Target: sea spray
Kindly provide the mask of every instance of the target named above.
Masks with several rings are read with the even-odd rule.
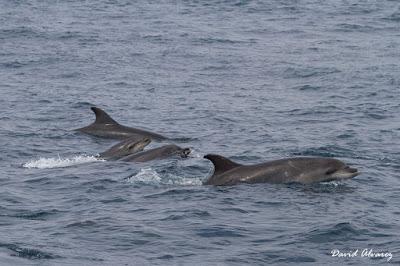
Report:
[[[84,155],[78,155],[68,158],[62,158],[59,154],[57,158],[41,158],[32,160],[21,165],[25,168],[34,168],[41,169],[58,168],[67,167],[81,164],[99,161],[105,161],[94,156]]]

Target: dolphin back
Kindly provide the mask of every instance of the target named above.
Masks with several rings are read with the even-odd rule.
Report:
[[[176,145],[170,144],[171,145],[167,145],[140,152],[135,154],[129,155],[120,159],[121,161],[132,162],[145,162],[149,161],[154,160],[164,159],[178,154],[179,151],[183,150],[183,149]]]
[[[242,166],[242,165],[232,161],[222,156],[214,154],[208,154],[204,156],[204,158],[209,160],[213,163],[214,167],[214,172],[212,176],[204,183],[206,184],[213,184],[219,177],[221,175],[226,172],[238,167]]]
[[[91,107],[91,109],[94,113],[96,117],[95,122],[93,123],[98,124],[118,124],[118,122],[117,122],[113,119],[103,110],[97,107]]]
[[[103,110],[97,107],[91,107],[91,109],[94,113],[96,117],[94,122],[90,125],[74,130],[99,137],[107,138],[120,139],[125,139],[131,136],[135,135],[139,138],[144,137],[148,137],[154,140],[163,140],[167,138],[159,134],[136,128],[128,127],[120,124],[112,118]]]

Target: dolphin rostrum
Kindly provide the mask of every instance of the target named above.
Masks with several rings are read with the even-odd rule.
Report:
[[[125,126],[121,125],[109,116],[106,112],[99,108],[95,107],[91,107],[91,110],[95,113],[96,119],[93,123],[88,126],[77,129],[76,130],[84,133],[100,137],[118,139],[124,139],[130,137],[136,136],[138,141],[144,137],[147,137],[158,141],[166,139],[164,136],[144,130]]]
[[[282,159],[253,165],[244,165],[236,163],[222,156],[213,154],[209,154],[203,157],[209,160],[214,164],[214,174],[203,184],[208,185],[234,185],[240,183],[300,183],[307,184],[311,183],[347,179],[357,176],[359,173],[356,168],[351,168],[344,163],[336,159],[330,158],[322,158],[302,157]]]
[[[152,149],[134,154],[124,157],[120,159],[121,161],[134,162],[146,162],[152,160],[164,159],[170,157],[175,156],[179,156],[183,158],[187,158],[191,151],[189,148],[182,148],[176,145],[170,144],[171,145],[167,145]]]
[[[99,157],[103,159],[112,160],[116,160],[123,157],[143,151],[144,148],[149,144],[150,144],[151,140],[150,138],[145,137],[138,141],[136,136],[135,136],[124,140],[116,144],[107,150],[99,154]]]

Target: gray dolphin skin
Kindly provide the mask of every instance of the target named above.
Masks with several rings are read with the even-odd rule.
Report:
[[[143,151],[143,150],[146,146],[150,144],[151,140],[150,138],[145,137],[138,141],[136,136],[135,136],[124,140],[116,144],[107,150],[99,154],[99,157],[103,159],[112,160],[116,160],[128,155],[134,154]]]
[[[316,182],[321,182],[348,179],[356,176],[360,173],[355,168],[351,168],[344,163],[336,159],[328,158],[321,158],[303,157],[283,159],[252,165],[242,165],[234,162],[222,156],[213,154],[209,154],[203,157],[209,160],[214,164],[214,174],[203,184],[208,185],[222,186],[225,185],[234,185],[240,183],[297,183],[308,184]]]
[[[95,114],[96,118],[94,122],[88,126],[80,128],[74,130],[99,137],[117,139],[127,139],[125,138],[136,136],[138,141],[144,137],[147,137],[152,139],[158,141],[166,139],[164,136],[144,130],[125,126],[121,125],[109,116],[106,112],[99,108],[95,107],[91,107],[91,109]]]
[[[188,148],[182,148],[176,145],[170,144],[172,145],[167,145],[157,148],[152,149],[138,153],[127,156],[120,159],[121,161],[132,162],[147,162],[147,161],[163,159],[174,156],[179,156],[183,158],[185,158],[190,154],[191,150]]]

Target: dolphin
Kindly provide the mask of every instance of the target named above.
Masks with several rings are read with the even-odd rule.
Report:
[[[166,139],[164,136],[144,130],[125,126],[121,125],[109,116],[106,112],[101,109],[97,107],[91,107],[91,109],[95,114],[96,118],[94,122],[88,126],[76,129],[75,130],[91,135],[105,138],[120,139],[124,139],[132,136],[136,136],[138,140],[142,139],[143,137],[147,137],[158,141]]]
[[[347,179],[357,176],[359,173],[357,169],[351,168],[341,161],[332,158],[304,157],[281,159],[253,165],[245,165],[239,164],[219,155],[211,154],[203,156],[214,164],[214,174],[203,183],[206,185],[214,185],[218,186],[227,185],[234,185],[240,183],[297,183],[308,184],[316,182],[322,182]]]
[[[107,150],[99,154],[99,157],[103,159],[112,160],[116,160],[125,156],[139,152],[143,151],[144,147],[146,147],[149,143],[150,145],[151,139],[146,137],[145,137],[138,141],[136,136],[135,136],[124,140],[116,144]]]
[[[188,148],[182,148],[176,145],[170,144],[171,145],[167,145],[152,149],[138,153],[127,156],[120,159],[121,161],[132,162],[145,162],[158,159],[163,159],[177,155],[183,158],[185,158],[190,154],[191,150]]]

